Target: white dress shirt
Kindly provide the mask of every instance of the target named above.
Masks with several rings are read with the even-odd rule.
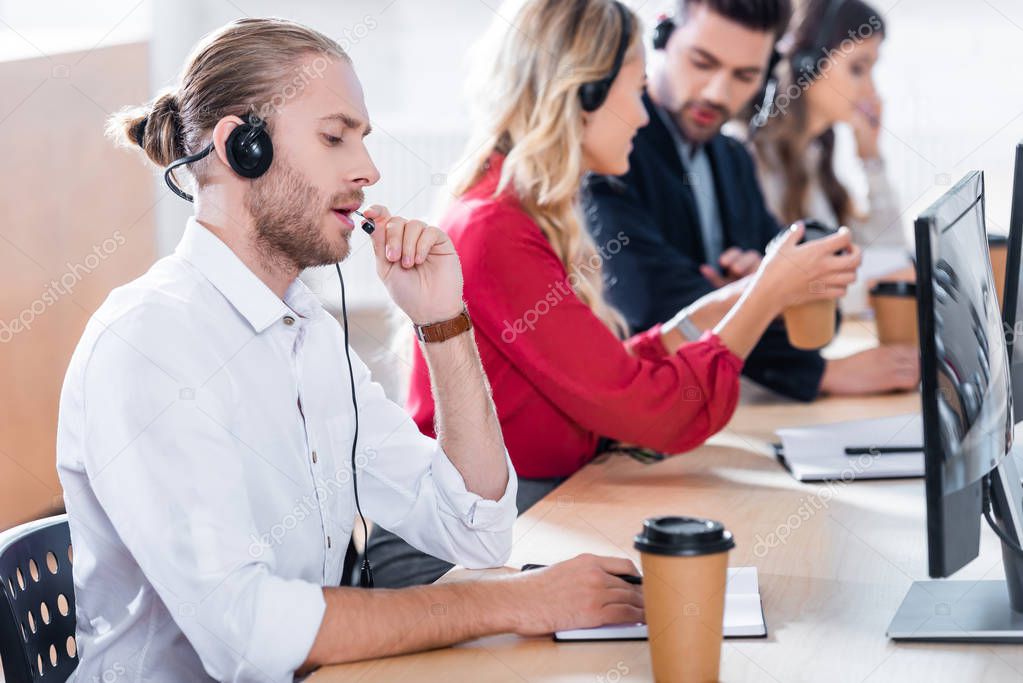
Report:
[[[192,218],[175,253],[157,262],[143,277],[113,291],[89,322],[70,363],[60,401],[57,459],[71,529],[79,657],[77,680],[228,681],[290,681],[312,646],[325,609],[321,586],[337,586],[355,515],[350,459],[354,422],[342,328],[300,280],[293,282],[282,301],[220,240]],[[365,515],[426,553],[469,567],[501,566],[510,554],[517,482],[509,459],[509,483],[499,502],[473,495],[436,441],[422,435],[402,408],[387,400],[362,361],[352,353],[360,416],[357,463],[360,498]]]

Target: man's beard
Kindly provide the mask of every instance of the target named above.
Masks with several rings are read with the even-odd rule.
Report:
[[[347,257],[350,250],[349,233],[342,232],[339,224],[338,233],[344,238],[336,246],[320,231],[325,215],[334,207],[354,202],[363,203],[363,192],[337,193],[328,201],[301,173],[278,157],[267,174],[254,180],[245,195],[245,206],[252,218],[255,232],[254,243],[258,253],[266,265],[271,267],[302,270],[309,267],[333,264]]]

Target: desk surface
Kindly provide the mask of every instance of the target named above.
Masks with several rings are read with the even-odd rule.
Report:
[[[646,517],[661,514],[686,514],[723,520],[738,542],[730,560],[732,566],[757,565],[769,635],[763,640],[725,640],[720,674],[725,681],[1023,681],[1023,645],[895,644],[885,638],[886,627],[913,580],[926,579],[925,516],[922,479],[809,486],[795,481],[770,457],[767,445],[777,427],[918,412],[919,396],[912,394],[868,399],[824,399],[813,404],[761,403],[741,406],[726,430],[697,450],[648,466],[619,455],[588,465],[518,519],[510,566],[531,562],[551,563],[586,551],[639,559],[630,542]],[[555,643],[548,638],[523,638],[505,634],[435,651],[326,668],[316,673],[310,681],[477,681],[644,681],[652,679],[646,642]],[[962,579],[1003,578],[1001,558],[994,536],[984,530],[980,557],[955,576]],[[469,579],[484,572],[461,572],[458,577]]]

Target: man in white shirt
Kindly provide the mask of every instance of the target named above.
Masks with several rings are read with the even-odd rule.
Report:
[[[459,259],[444,232],[374,206],[364,213],[377,224],[372,239],[378,273],[396,303],[421,330],[438,404],[438,442],[423,436],[403,410],[386,399],[361,360],[352,354],[356,414],[341,328],[297,277],[304,267],[338,262],[348,255],[353,211],[363,204],[363,189],[380,178],[362,141],[370,129],[360,84],[340,46],[313,30],[282,20],[249,19],[228,24],[196,47],[178,88],[161,94],[149,107],[119,116],[119,127],[160,166],[212,144],[210,154],[189,167],[197,182],[196,207],[177,249],[138,279],[112,292],[90,321],[72,359],[61,396],[57,460],[72,532],[80,680],[106,680],[109,672],[147,680],[285,680],[323,664],[415,651],[502,631],[530,634],[642,619],[642,592],[614,575],[638,573],[629,560],[582,556],[544,570],[467,583],[452,583],[390,591],[337,587],[356,511],[355,482],[364,514],[425,552],[468,567],[500,566],[510,556],[516,483],[464,310]],[[273,142],[270,168],[249,177],[232,132],[255,110],[267,126],[262,155]],[[350,455],[357,431],[356,481]]]

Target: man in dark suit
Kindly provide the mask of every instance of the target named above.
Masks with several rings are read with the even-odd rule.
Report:
[[[623,313],[632,330],[639,331],[669,320],[679,311],[707,293],[755,272],[766,247],[781,228],[765,206],[751,158],[741,143],[720,133],[721,126],[747,105],[761,87],[772,46],[786,28],[791,12],[789,0],[679,0],[675,17],[659,23],[655,39],[659,46],[651,71],[650,90],[645,99],[651,122],[637,135],[628,173],[620,177],[590,176],[583,194],[588,229],[599,244],[622,231],[629,237],[628,247],[604,262],[608,299]],[[770,327],[746,362],[744,374],[760,384],[792,398],[809,401],[821,394],[862,394],[909,388],[901,367],[914,361],[886,347],[826,362],[818,352],[797,350],[790,345],[780,320]],[[700,329],[682,317],[677,327],[685,336],[699,335]]]

